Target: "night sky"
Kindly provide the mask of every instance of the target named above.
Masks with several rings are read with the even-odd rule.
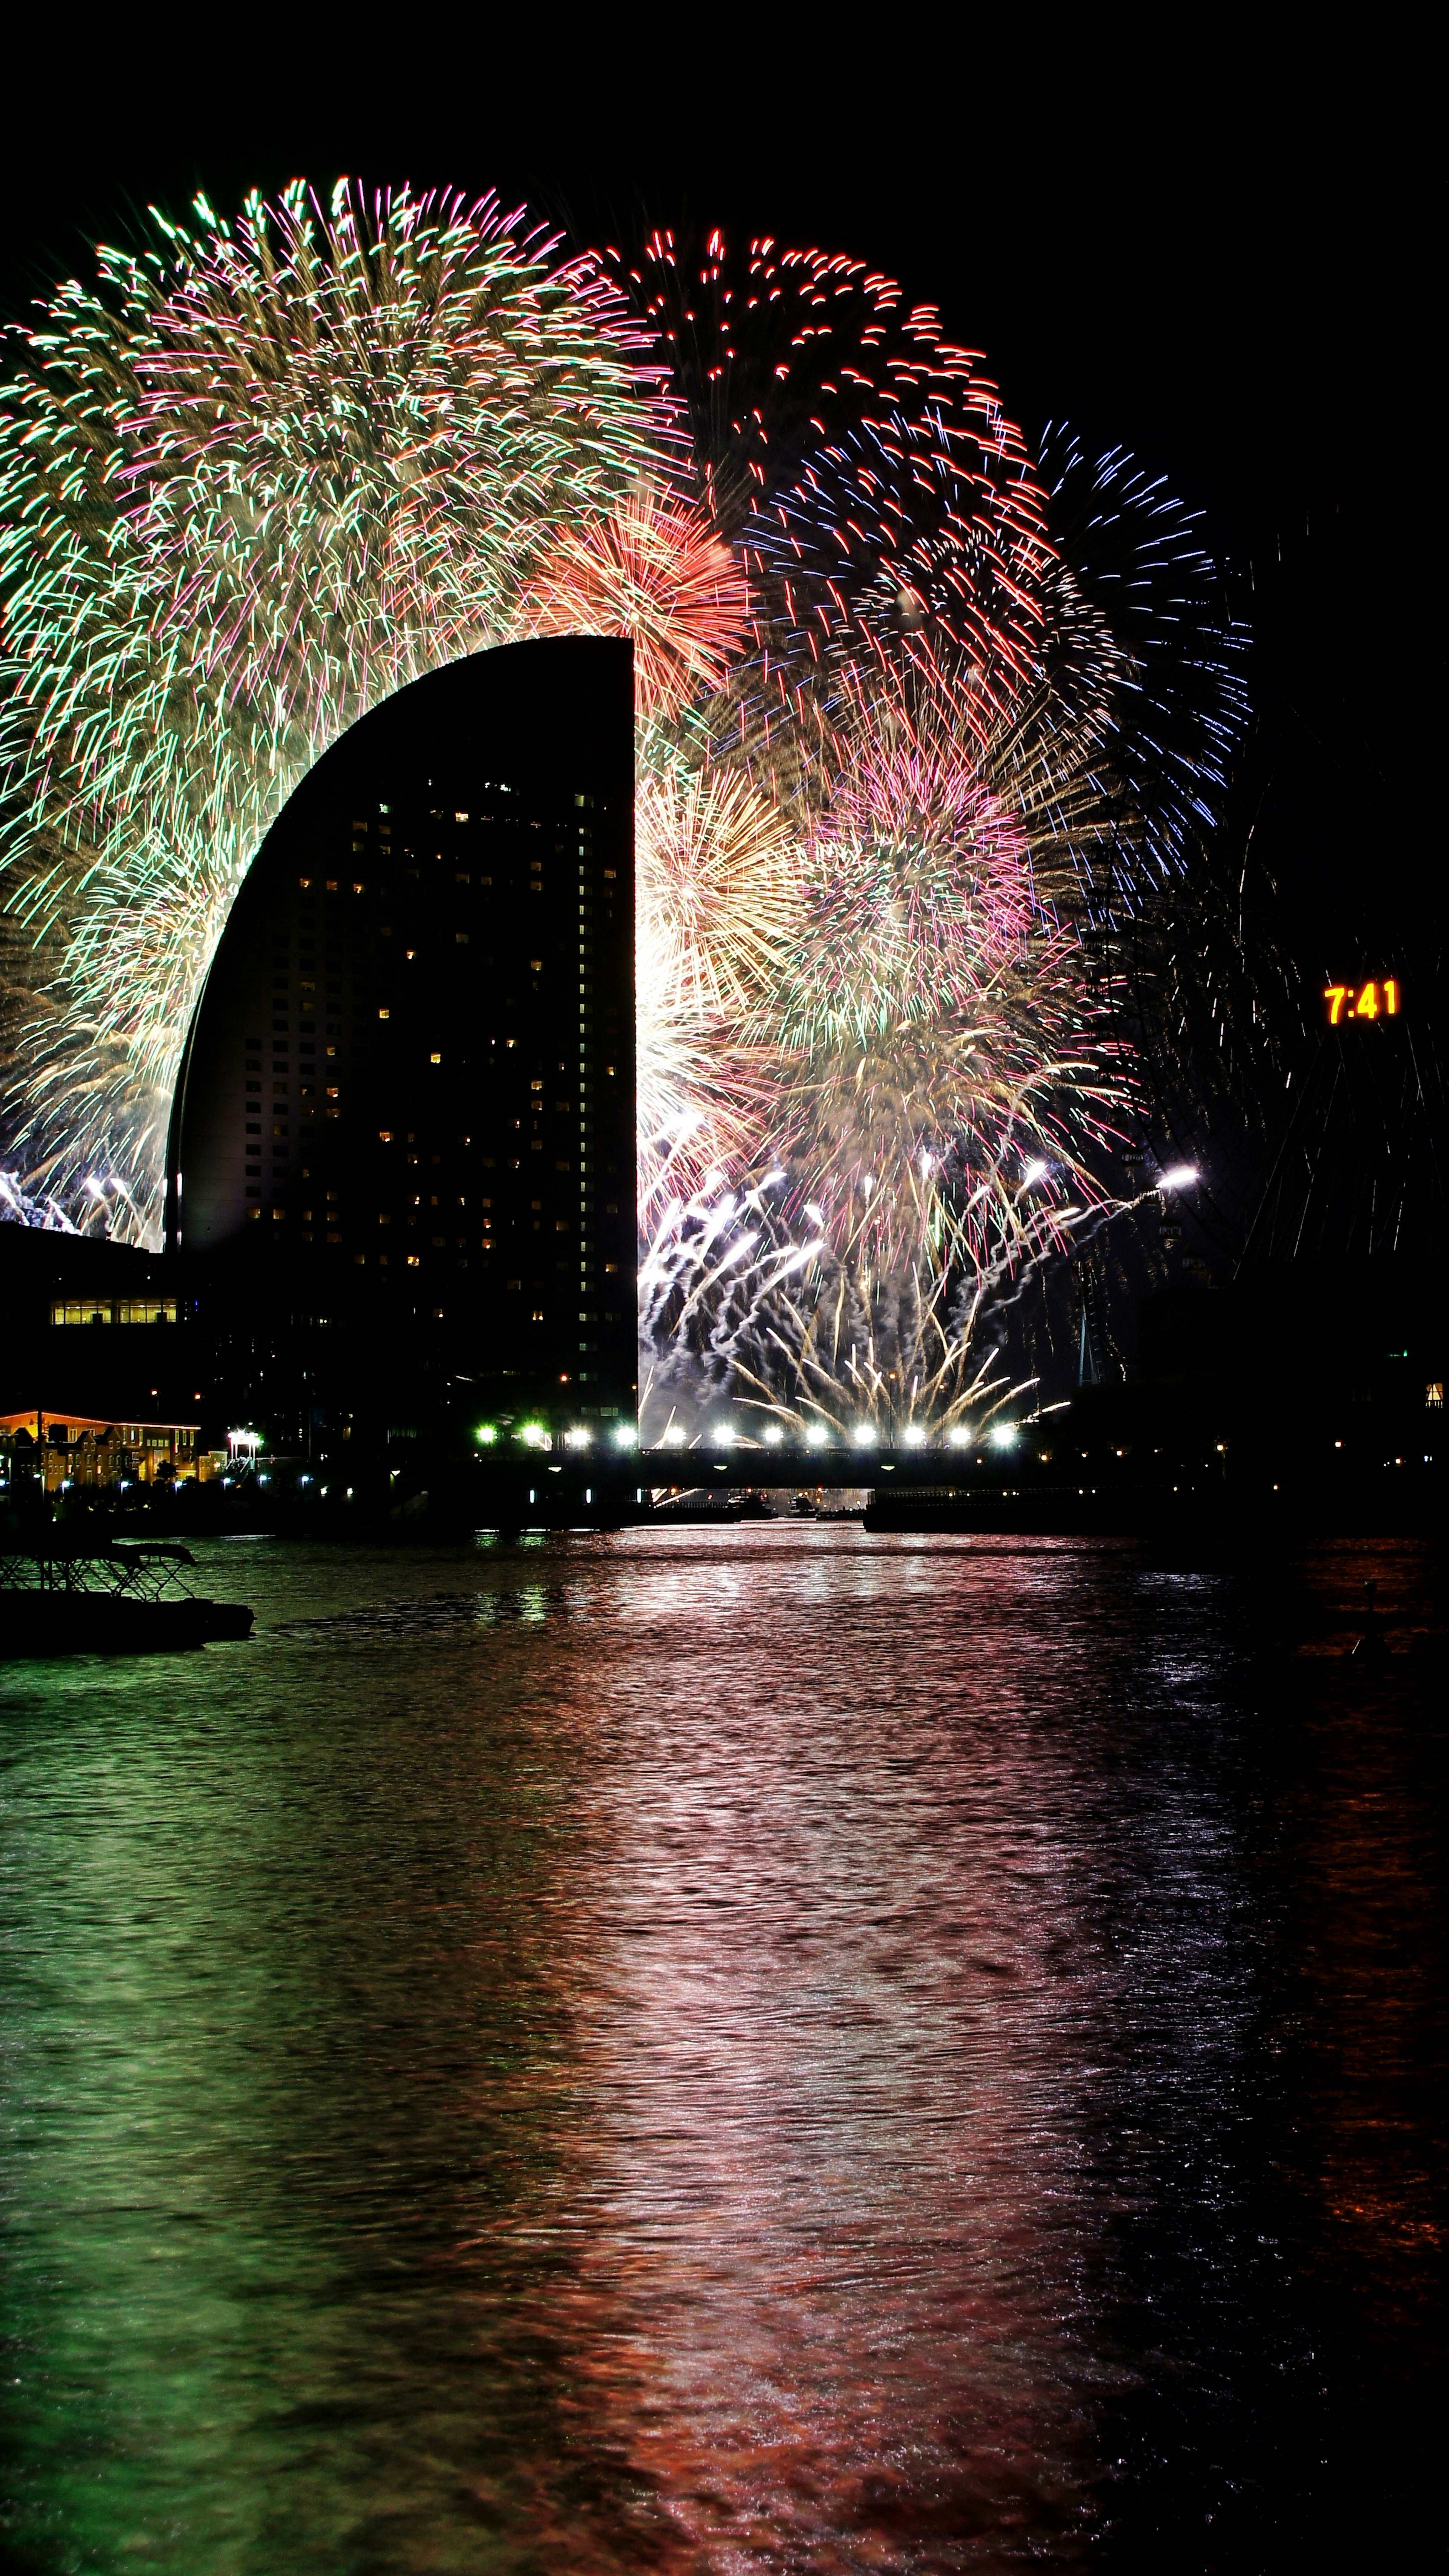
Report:
[[[1422,78],[1387,46],[1366,60],[1264,59],[1257,38],[1215,22],[1199,57],[1150,53],[1164,38],[1106,26],[1071,48],[1034,20],[980,43],[966,20],[895,19],[851,48],[836,21],[782,46],[768,23],[721,18],[705,42],[680,50],[678,21],[634,20],[585,56],[564,20],[475,20],[461,49],[420,19],[421,60],[407,59],[405,20],[374,29],[375,54],[259,28],[254,60],[195,59],[196,20],[161,23],[147,61],[36,62],[29,89],[39,111],[65,81],[65,110],[11,128],[0,295],[10,316],[105,234],[127,235],[148,198],[180,212],[199,186],[221,211],[296,174],[497,188],[585,240],[637,240],[653,223],[711,222],[862,254],[941,309],[950,334],[986,351],[1008,408],[1028,430],[1067,417],[1090,445],[1128,445],[1195,507],[1254,632],[1255,728],[1229,829],[1249,851],[1264,932],[1291,961],[1308,1022],[1324,979],[1398,968],[1427,1037],[1437,1013],[1444,917],[1434,799],[1443,663],[1432,280]]]

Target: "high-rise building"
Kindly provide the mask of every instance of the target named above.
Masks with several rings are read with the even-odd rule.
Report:
[[[252,1320],[349,1322],[385,1373],[407,1352],[433,1350],[472,1383],[514,1382],[519,1401],[599,1416],[633,1415],[637,1379],[632,658],[626,642],[550,638],[477,655],[413,683],[365,717],[322,758],[275,822],[235,901],[194,1018],[177,1093],[169,1156],[168,1243]]]

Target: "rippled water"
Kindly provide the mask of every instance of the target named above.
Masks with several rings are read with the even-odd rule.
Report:
[[[686,2571],[1293,2566],[1313,2536],[1400,2542],[1425,2511],[1435,2441],[1422,2404],[1445,2360],[1437,2266],[1446,1992],[1439,1892],[1446,1782],[1440,1571],[1422,1546],[1338,1547],[1257,1569],[1171,1569],[1134,1544],[867,1537],[854,1527],[741,1526],[385,1553],[248,1541],[209,1547],[207,1588],[257,1604],[257,1639],[188,1659],[2,1668],[7,2567],[312,2576],[312,2571]],[[1367,1675],[1343,1658],[1366,1573],[1377,1578],[1396,1653]]]

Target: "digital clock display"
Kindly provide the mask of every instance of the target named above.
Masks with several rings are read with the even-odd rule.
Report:
[[[1350,1020],[1375,1020],[1381,1017],[1393,1018],[1399,1015],[1401,995],[1398,979],[1390,978],[1369,980],[1357,986],[1350,984],[1333,984],[1325,988],[1324,997],[1330,1026],[1337,1027]]]

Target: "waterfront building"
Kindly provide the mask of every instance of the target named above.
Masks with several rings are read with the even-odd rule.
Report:
[[[37,1406],[25,1411],[0,1415],[0,1485],[13,1491],[31,1482],[52,1495],[71,1489],[99,1489],[132,1482],[141,1484],[210,1479],[225,1464],[225,1453],[212,1453],[201,1448],[199,1423],[119,1422]]]
[[[278,817],[236,898],[195,1015],[178,1086],[169,1150],[167,1240],[218,1344],[271,1349],[293,1413],[345,1412],[348,1428],[426,1409],[444,1382],[493,1407],[612,1422],[634,1418],[637,1384],[632,655],[627,643],[568,637],[477,654],[408,686],[358,723],[321,760]],[[308,1403],[331,1367],[327,1404]]]

